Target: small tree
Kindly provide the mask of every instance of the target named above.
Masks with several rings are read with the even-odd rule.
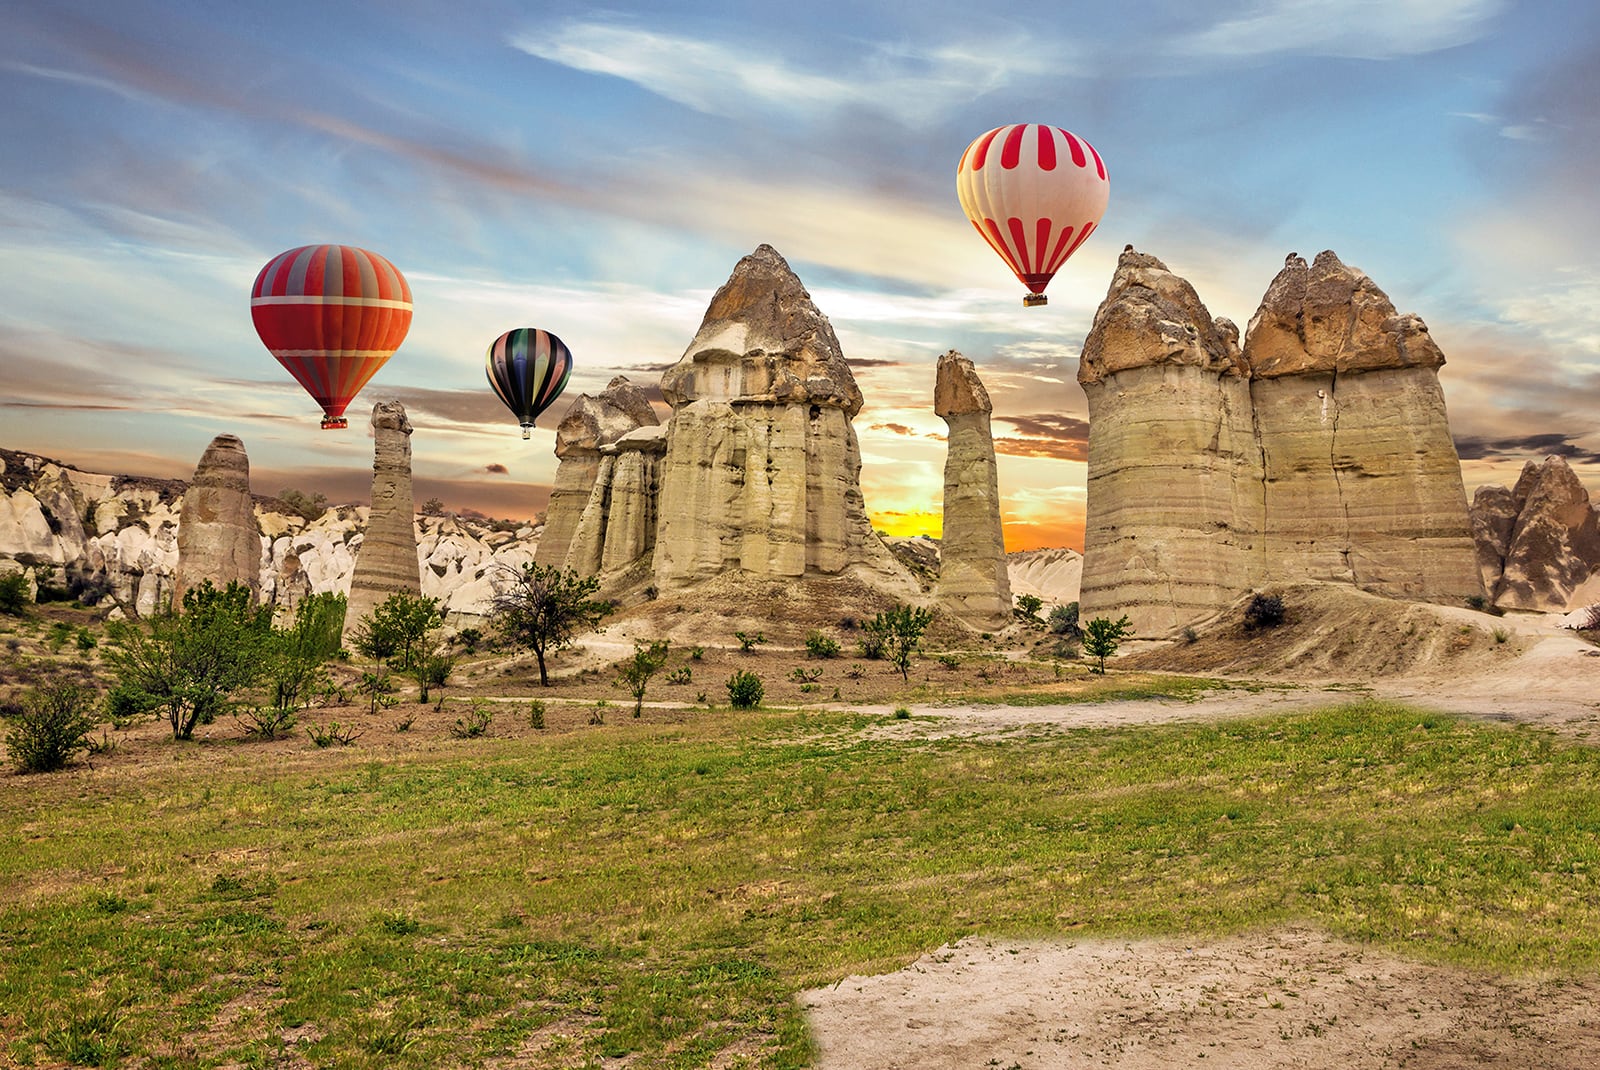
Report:
[[[338,653],[346,606],[346,596],[331,592],[311,595],[299,602],[293,624],[276,632],[276,653],[269,673],[273,709],[292,712],[307,705],[311,696],[324,682],[323,665]]]
[[[670,640],[656,640],[647,644],[641,640],[635,640],[635,651],[631,658],[622,663],[617,683],[626,688],[635,699],[634,718],[641,717],[642,704],[650,678],[664,665],[667,659],[670,645]]]
[[[751,709],[759,707],[764,694],[763,682],[757,674],[743,670],[737,670],[729,679],[726,684],[732,706],[737,709]]]
[[[598,577],[581,577],[574,569],[563,570],[529,561],[519,570],[506,568],[492,603],[491,614],[495,624],[505,638],[515,645],[533,650],[538,664],[541,686],[548,686],[546,654],[557,652],[569,645],[581,630],[593,629],[611,610],[610,604],[591,598],[599,589]]]
[[[1015,613],[1019,619],[1027,623],[1036,624],[1041,623],[1038,614],[1043,605],[1043,599],[1037,595],[1031,594],[1023,594],[1016,597]]]
[[[1084,627],[1083,647],[1086,653],[1098,659],[1098,667],[1093,670],[1103,675],[1105,671],[1105,658],[1114,655],[1121,641],[1132,633],[1133,629],[1127,616],[1123,615],[1120,619],[1114,622],[1106,618],[1096,618],[1089,621]]]
[[[889,660],[908,683],[911,655],[918,647],[922,636],[932,620],[932,612],[928,609],[906,605],[897,605],[891,609],[880,613],[864,627],[869,634],[882,640],[882,655]]]
[[[430,700],[430,689],[435,688],[443,689],[448,682],[456,662],[455,656],[444,651],[434,651],[416,659],[411,670],[411,674],[418,684],[420,689],[419,702],[426,705]],[[440,704],[445,700],[441,697]]]
[[[443,624],[443,614],[437,599],[399,592],[389,596],[358,623],[352,635],[352,642],[359,653],[388,663],[397,670],[411,673],[419,660],[431,652],[427,641],[429,633]]]
[[[160,614],[143,625],[119,631],[118,645],[107,657],[122,686],[152,699],[152,707],[165,707],[176,739],[190,739],[197,725],[210,723],[231,704],[233,694],[252,685],[269,666],[274,644],[270,607],[256,605],[251,589],[235,582],[218,591],[209,580],[185,592],[181,615]]]
[[[91,713],[96,697],[94,690],[78,683],[60,681],[33,688],[23,694],[20,713],[6,736],[6,744],[15,767],[22,772],[48,772],[61,769],[72,761],[77,752],[89,749],[88,735],[96,722]]]

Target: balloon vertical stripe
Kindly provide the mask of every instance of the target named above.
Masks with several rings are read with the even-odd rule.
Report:
[[[1097,227],[1109,199],[1109,184],[1103,159],[1089,142],[1059,127],[1031,124],[1015,124],[986,131],[967,146],[958,165],[957,191],[962,207],[980,234],[1034,295],[1041,295],[1052,277]],[[998,139],[998,155],[991,152]],[[1028,303],[1043,303],[1038,296]]]

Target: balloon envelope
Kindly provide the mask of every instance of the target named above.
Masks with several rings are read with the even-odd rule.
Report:
[[[1024,304],[1044,304],[1043,291],[1053,276],[1097,227],[1108,202],[1109,184],[1104,161],[1088,142],[1061,128],[1035,124],[1013,124],[988,131],[970,143],[958,164],[957,191],[961,205],[977,230],[1031,292]]]
[[[251,300],[253,322],[264,344],[324,410],[323,428],[347,426],[342,416],[347,406],[400,345],[412,321],[412,297],[405,279],[389,261],[377,254],[351,246],[309,245],[283,252],[264,265],[255,282]]]
[[[571,372],[572,356],[567,346],[554,333],[534,328],[517,328],[502,334],[487,350],[486,371],[489,382],[496,394],[518,419],[523,429],[523,438],[528,438],[535,420],[563,391]]]

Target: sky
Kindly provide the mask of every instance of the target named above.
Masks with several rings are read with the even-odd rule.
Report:
[[[877,527],[897,534],[938,533],[945,427],[931,410],[936,359],[951,348],[973,359],[992,397],[1007,548],[1082,544],[1087,408],[1075,378],[1078,352],[1125,243],[1158,257],[1194,284],[1210,311],[1245,325],[1286,255],[1332,249],[1426,322],[1449,361],[1440,373],[1467,486],[1513,482],[1524,461],[1559,452],[1600,493],[1600,6],[1585,0],[1166,0],[1008,5],[892,0],[656,0],[603,4],[403,0],[0,0],[0,444],[101,471],[186,479],[213,435],[242,437],[258,494],[293,488],[364,502],[371,480],[370,403],[396,396],[411,416],[416,499],[518,519],[543,509],[554,474],[553,430],[569,400],[621,374],[648,386],[685,353],[712,295],[743,255],[768,242],[786,257],[836,331],[866,400],[857,420],[865,501]],[[386,255],[411,284],[415,318],[405,343],[351,407],[348,431],[320,431],[320,412],[260,343],[249,315],[249,289],[260,267],[282,250],[321,241],[357,245]],[[1020,285],[966,222],[954,194],[955,165],[974,136],[1008,122],[1049,122],[1092,141],[1110,170],[1111,202],[1099,230],[1051,283],[1047,308],[1023,310]],[[518,325],[554,330],[575,354],[570,385],[527,442],[484,382],[483,352],[498,334]]]

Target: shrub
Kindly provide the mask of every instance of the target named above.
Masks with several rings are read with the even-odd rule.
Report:
[[[749,709],[759,707],[764,694],[764,687],[760,677],[752,672],[738,670],[726,681],[731,705],[737,709]]]
[[[296,710],[279,707],[265,708],[253,705],[235,713],[235,719],[240,723],[244,737],[248,739],[270,741],[288,733],[297,722]]]
[[[56,682],[31,689],[23,694],[20,710],[5,739],[12,761],[21,773],[57,771],[70,763],[78,752],[90,749],[87,737],[96,722],[90,713],[96,694],[91,688],[73,682]]]
[[[124,728],[131,724],[138,716],[152,712],[159,703],[159,699],[146,693],[134,685],[126,682],[118,682],[107,694],[104,701],[104,707],[107,719],[117,728]]]
[[[475,627],[467,627],[460,630],[455,637],[462,647],[465,653],[472,654],[476,652],[478,644],[482,641],[483,636],[481,630]]]
[[[1244,623],[1247,630],[1275,627],[1283,623],[1286,614],[1282,600],[1279,596],[1256,593],[1252,598],[1244,612]]]
[[[841,653],[841,645],[839,641],[817,630],[811,630],[805,638],[805,646],[809,657],[829,659],[836,657]]]
[[[352,726],[344,726],[335,721],[325,726],[317,725],[307,726],[307,733],[312,742],[319,748],[326,748],[334,745],[347,746],[353,744],[362,734],[360,730]]]
[[[458,718],[450,730],[452,736],[459,739],[475,738],[485,735],[494,716],[486,703],[480,700],[474,703],[472,710],[462,718]]]
[[[741,652],[748,653],[752,651],[757,644],[764,644],[767,640],[762,632],[748,633],[741,631],[734,633],[740,644]]]
[[[31,600],[28,580],[24,573],[17,571],[11,571],[0,577],[0,613],[13,616],[21,616],[26,612]]]
[[[1054,606],[1046,618],[1047,626],[1052,633],[1075,638],[1080,634],[1079,619],[1079,603],[1075,601],[1067,604]]]
[[[790,674],[792,679],[796,682],[804,684],[812,683],[819,679],[823,670],[819,668],[808,668],[796,666]]]
[[[911,715],[909,709],[904,707],[896,708],[893,715],[895,719],[904,720],[909,719]]]
[[[1084,629],[1083,647],[1085,652],[1098,659],[1098,665],[1093,671],[1103,675],[1105,671],[1105,658],[1114,655],[1122,639],[1131,634],[1133,630],[1128,617],[1124,614],[1120,619],[1114,622],[1106,618],[1096,618],[1088,622]]]
[[[690,666],[685,665],[667,675],[665,679],[668,684],[688,684],[692,682],[692,670]]]
[[[89,631],[86,627],[80,627],[77,631],[75,637],[75,641],[78,651],[86,653],[95,648],[98,644],[97,640]]]
[[[396,700],[393,694],[395,686],[388,672],[380,669],[380,671],[363,673],[361,680],[356,689],[358,693],[369,696],[370,704],[369,712],[375,716],[380,708],[386,708],[395,704]]]
[[[543,730],[546,726],[546,704],[541,700],[531,700],[529,708],[529,721],[530,727],[536,730]]]
[[[951,652],[946,652],[938,655],[937,660],[944,668],[953,670],[959,668],[960,664],[960,660],[959,656]]]

